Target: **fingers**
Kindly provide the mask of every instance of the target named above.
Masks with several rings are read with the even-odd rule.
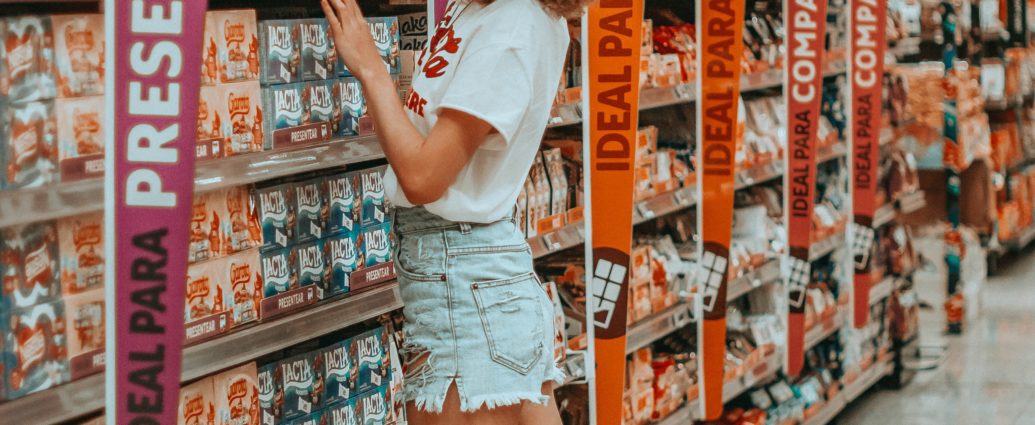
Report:
[[[332,33],[336,35],[341,34],[341,26],[340,21],[333,9],[331,7],[327,0],[321,0],[320,3],[323,10],[327,18],[329,26],[331,29]]]
[[[334,8],[339,19],[340,19],[343,26],[345,25],[345,20],[349,18],[351,15],[347,9],[346,4],[341,0],[329,0]]]
[[[362,20],[363,16],[360,8],[355,0],[343,0],[346,2],[347,8],[351,13],[353,17]]]

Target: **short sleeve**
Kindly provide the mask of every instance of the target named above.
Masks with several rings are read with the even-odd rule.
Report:
[[[507,144],[512,141],[522,122],[531,103],[532,95],[531,76],[521,57],[524,49],[499,43],[480,46],[475,50],[466,52],[462,55],[454,75],[438,107],[457,110],[471,115],[488,123],[502,135]]]

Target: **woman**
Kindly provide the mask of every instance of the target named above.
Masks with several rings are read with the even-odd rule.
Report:
[[[560,382],[564,374],[554,365],[552,304],[533,271],[531,251],[514,220],[514,204],[539,147],[562,72],[569,38],[564,18],[578,16],[586,0],[457,0],[450,4],[428,47],[417,57],[412,89],[403,104],[371,37],[370,30],[354,0],[321,0],[339,53],[349,70],[361,81],[376,129],[390,166],[385,178],[386,197],[399,207],[394,221],[398,240],[396,263],[406,319],[403,357],[408,418],[413,424],[561,424],[552,396],[553,384]]]

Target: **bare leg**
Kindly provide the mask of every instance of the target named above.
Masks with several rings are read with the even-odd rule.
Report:
[[[444,404],[442,413],[436,414],[420,411],[416,407],[414,403],[407,403],[407,417],[410,424],[415,425],[561,425],[561,419],[553,395],[553,382],[543,384],[542,389],[543,394],[550,396],[550,402],[544,405],[527,402],[517,405],[500,407],[493,409],[482,408],[474,412],[462,412],[460,408],[460,401],[455,385],[450,386]]]

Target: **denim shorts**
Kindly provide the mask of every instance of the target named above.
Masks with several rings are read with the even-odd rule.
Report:
[[[441,413],[449,386],[455,383],[463,412],[529,402],[544,404],[550,400],[540,389],[546,381],[562,382],[565,374],[557,367],[553,356],[554,326],[552,302],[533,270],[531,250],[512,218],[488,224],[459,223],[445,220],[421,208],[400,208],[395,213],[396,249],[396,266],[405,315],[404,337],[400,353],[404,366],[404,398],[422,411]]]

